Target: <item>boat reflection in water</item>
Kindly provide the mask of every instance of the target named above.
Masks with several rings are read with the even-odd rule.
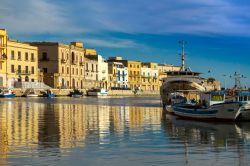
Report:
[[[246,122],[241,122],[237,123],[231,122],[209,122],[188,120],[177,116],[163,113],[165,118],[164,117],[165,128],[167,136],[171,141],[177,142],[182,142],[185,150],[184,156],[186,161],[186,164],[191,165],[206,165],[205,160],[208,165],[231,165],[233,161],[233,163],[238,163],[235,165],[248,165],[250,157],[246,155],[246,152],[249,152],[250,138],[250,123]],[[226,152],[230,155],[222,154]],[[198,160],[194,156],[194,155],[198,156]],[[241,148],[245,146],[247,148]],[[229,157],[230,156],[234,158],[233,159]],[[236,153],[233,155],[231,154]]]
[[[127,98],[56,98],[52,99],[42,98],[20,98],[0,100],[0,165],[92,165],[146,165],[161,165],[165,164],[172,165],[194,165],[202,163],[206,160],[209,165],[214,165],[235,163],[235,165],[245,164],[250,162],[249,141],[250,125],[240,124],[241,125],[229,124],[212,124],[181,120],[173,118],[175,116],[166,116],[160,107],[156,107],[155,103],[159,102],[159,98]]]

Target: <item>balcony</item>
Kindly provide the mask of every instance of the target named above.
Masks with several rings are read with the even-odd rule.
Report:
[[[37,60],[34,58],[30,60],[32,61],[30,62],[35,62]]]
[[[31,75],[32,74],[31,71],[21,70],[16,70],[16,74],[19,75]]]

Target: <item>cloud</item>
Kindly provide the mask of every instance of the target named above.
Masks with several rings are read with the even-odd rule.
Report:
[[[24,1],[14,0],[11,1],[7,0],[3,0],[1,3],[0,17],[0,21],[3,27],[1,28],[7,28],[10,32],[15,34],[20,33],[44,33],[63,32],[63,33],[67,32],[71,29],[76,32],[78,29],[77,27],[71,26],[70,21],[66,19],[64,13],[66,9],[54,4],[50,3],[46,0],[35,0],[37,1],[29,0],[22,0]]]
[[[113,32],[134,33],[161,34],[170,34],[179,33],[190,34],[209,35],[211,34],[249,36],[250,21],[249,2],[245,1],[242,3],[230,0],[178,0],[174,1],[170,0],[157,0],[157,2],[153,2],[149,0],[128,0],[124,1],[114,0],[74,0],[70,1],[62,0],[56,0],[52,1],[44,0],[25,0],[21,1],[17,0],[2,0],[0,14],[0,23],[7,28],[16,33],[53,33],[55,32],[64,34],[67,33],[77,33],[84,32],[89,33],[104,32],[109,31]]]
[[[100,39],[88,38],[90,39],[84,39],[83,41],[89,45],[94,46],[100,47],[115,48],[135,48],[141,46],[141,45],[132,40],[118,39],[108,39],[104,40]]]

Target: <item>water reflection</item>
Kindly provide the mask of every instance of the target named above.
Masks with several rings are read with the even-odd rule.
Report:
[[[67,98],[53,100],[41,99],[28,99],[1,100],[0,107],[0,165],[16,164],[27,165],[42,165],[47,162],[49,165],[58,164],[62,165],[75,164],[79,165],[83,162],[90,165],[160,165],[165,164],[176,165],[196,165],[201,164],[205,161],[208,161],[208,165],[229,164],[233,162],[237,165],[245,165],[250,161],[249,154],[250,125],[247,123],[236,124],[232,123],[208,123],[183,120],[170,115],[166,115],[160,107],[155,107],[159,99],[149,98],[136,98],[136,103],[134,98],[128,98],[124,99],[116,98],[115,103],[112,98],[106,99],[89,98],[72,100]]]

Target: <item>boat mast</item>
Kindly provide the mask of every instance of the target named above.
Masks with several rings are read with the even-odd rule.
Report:
[[[242,89],[241,80],[241,78],[247,78],[245,77],[239,73],[235,72],[233,76],[230,76],[231,79],[232,77],[235,81],[235,86],[233,86],[237,89]]]
[[[180,46],[181,44],[182,50],[181,56],[182,58],[182,62],[181,71],[185,71],[185,55],[184,48],[187,43],[188,42],[181,40],[183,41],[179,41]]]

